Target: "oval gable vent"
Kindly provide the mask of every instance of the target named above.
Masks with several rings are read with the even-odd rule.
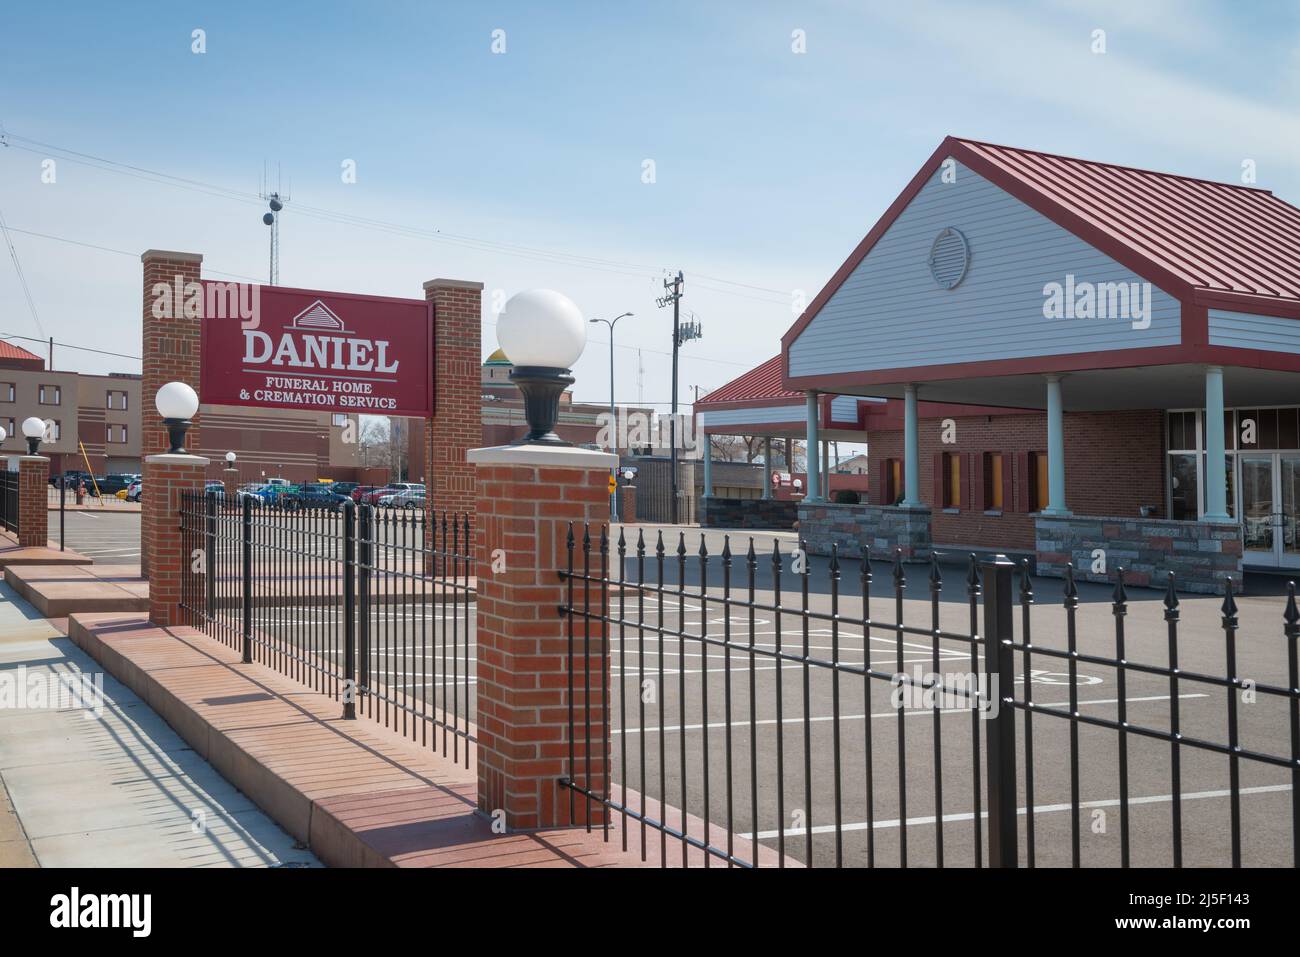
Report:
[[[929,257],[929,266],[933,277],[940,287],[950,290],[956,287],[963,279],[969,266],[969,248],[963,233],[952,227],[947,227],[937,236],[932,246]]]

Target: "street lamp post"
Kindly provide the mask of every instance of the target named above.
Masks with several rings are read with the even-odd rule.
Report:
[[[614,368],[614,329],[618,321],[624,318],[634,316],[634,312],[626,312],[611,320],[598,318],[590,319],[591,323],[605,323],[609,328],[610,382],[610,423],[613,451],[616,456],[618,453],[617,424],[615,406]],[[619,522],[617,482],[617,465],[611,472],[611,477],[614,481],[614,488],[610,496],[610,514],[612,522]]]

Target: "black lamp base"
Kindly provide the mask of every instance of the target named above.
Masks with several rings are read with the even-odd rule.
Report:
[[[170,448],[166,454],[189,454],[184,447],[186,433],[192,424],[192,420],[184,419],[164,418],[163,423],[168,431]]]
[[[39,447],[41,440],[40,436],[33,438],[27,438],[26,440],[28,444],[28,455],[33,456],[37,456],[39,453]]]
[[[519,388],[523,398],[525,417],[530,429],[527,435],[512,445],[537,444],[557,446],[572,446],[553,431],[558,420],[560,400],[565,390],[575,382],[574,378],[568,369],[549,367],[517,367],[511,371],[510,378]]]

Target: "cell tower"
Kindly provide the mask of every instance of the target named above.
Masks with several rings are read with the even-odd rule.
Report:
[[[269,191],[265,164],[262,179],[262,186],[259,194],[260,198],[268,202],[270,211],[263,215],[262,220],[270,229],[269,274],[269,285],[274,286],[278,284],[279,272],[279,245],[278,234],[279,216],[289,199],[289,192],[282,187],[279,164],[277,164],[277,188]]]

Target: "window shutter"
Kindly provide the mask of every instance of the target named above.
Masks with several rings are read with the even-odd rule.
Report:
[[[984,478],[985,472],[985,461],[986,453],[972,453],[967,456],[971,464],[971,474],[969,482],[970,490],[969,497],[974,503],[973,507],[976,511],[983,512],[988,508]]]
[[[933,460],[933,487],[931,504],[934,509],[940,509],[947,506],[947,500],[948,484],[945,457],[943,453],[934,453]]]
[[[893,502],[889,499],[892,470],[892,459],[884,458],[878,463],[876,481],[873,489],[869,489],[869,500],[879,505],[889,505]]]
[[[1017,476],[1015,504],[1015,510],[1021,512],[1030,512],[1030,488],[1033,482],[1033,477],[1030,473],[1029,451],[1016,452],[1016,466],[1015,471]]]
[[[1003,455],[1002,466],[1002,493],[1003,511],[1010,512],[1014,510],[1013,497],[1013,489],[1011,459],[1009,455]]]

